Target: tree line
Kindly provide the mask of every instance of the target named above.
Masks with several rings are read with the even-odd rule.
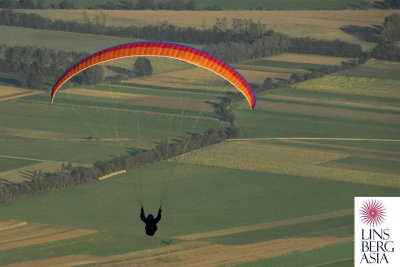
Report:
[[[224,130],[218,130],[211,128],[200,134],[193,134],[189,137],[179,141],[171,142],[165,141],[161,142],[155,147],[149,150],[140,150],[134,155],[128,155],[116,157],[109,161],[98,161],[93,164],[93,167],[74,166],[70,163],[66,164],[62,164],[60,169],[53,173],[49,173],[40,171],[34,171],[30,180],[19,183],[15,183],[0,181],[0,203],[34,196],[41,193],[62,189],[71,186],[98,180],[99,177],[121,170],[126,170],[128,171],[145,166],[206,146],[221,142],[228,138],[236,137],[235,133],[238,133],[231,126]]]
[[[41,89],[49,89],[51,85],[46,81],[51,80],[52,83],[55,78],[61,75],[66,69],[79,60],[87,56],[87,53],[69,52],[60,50],[58,51],[47,48],[41,48],[30,46],[21,46],[9,47],[4,45],[0,45],[0,72],[7,73],[16,74],[21,86],[26,88]]]
[[[371,56],[375,58],[387,60],[400,61],[400,48],[398,44],[400,40],[400,13],[395,13],[385,18],[384,22],[381,28],[380,37],[380,43],[371,51]]]
[[[161,1],[157,3],[152,0],[120,0],[118,1],[108,1],[103,4],[99,4],[88,6],[87,5],[86,9],[94,9],[117,10],[199,10],[196,5],[197,4],[193,1],[167,0]],[[49,1],[41,0],[0,0],[0,8],[25,9],[77,9],[77,7],[72,0],[63,0],[58,3],[50,3]],[[218,5],[212,5],[204,8],[206,10],[221,10],[221,7]]]
[[[41,48],[30,46],[22,46],[9,47],[4,45],[0,45],[0,72],[12,74],[16,74],[19,86],[26,88],[35,89],[46,90],[50,89],[56,78],[60,76],[72,65],[78,61],[88,56],[88,53],[69,52],[60,50],[58,51],[47,48]],[[73,77],[72,82],[87,85],[97,84],[106,81],[120,81],[129,78],[151,75],[153,70],[149,60],[142,57],[138,57],[130,70],[111,66],[106,66],[118,74],[110,77],[105,77],[104,67],[100,65],[96,65]]]
[[[238,93],[227,93],[215,106],[215,110],[218,115],[220,120],[228,122],[231,125],[224,130],[218,130],[211,128],[200,134],[195,133],[188,137],[178,141],[170,142],[168,140],[160,142],[157,146],[149,150],[143,150],[139,149],[134,155],[127,155],[116,157],[108,161],[96,161],[91,168],[79,166],[75,167],[70,164],[62,164],[60,169],[53,173],[44,173],[40,171],[35,171],[30,180],[20,183],[10,183],[0,182],[0,203],[18,199],[30,197],[41,193],[66,188],[64,187],[95,181],[100,177],[117,171],[124,170],[128,171],[149,165],[188,152],[210,145],[218,143],[230,138],[234,138],[240,136],[241,130],[238,125],[236,115],[232,112],[232,107],[235,102],[244,100],[242,94]],[[282,80],[274,81],[270,78],[265,78],[263,85],[253,85],[253,89],[256,94],[259,93],[284,86],[289,86],[295,83],[314,78],[353,67],[366,61],[368,57],[361,57],[344,62],[339,66],[325,66],[319,70],[314,70],[309,73],[301,74],[293,74],[289,80]],[[148,61],[141,60],[135,65],[145,65],[149,71]]]
[[[163,22],[155,25],[135,26],[109,26],[105,25],[105,18],[101,14],[93,19],[89,19],[86,14],[85,19],[85,23],[80,23],[75,21],[59,20],[54,20],[35,14],[16,12],[10,9],[0,10],[0,25],[12,26],[51,30],[81,33],[143,39],[157,41],[166,41],[199,44],[203,44],[234,41],[232,42],[251,42],[259,38],[264,35],[268,35],[274,31],[266,29],[266,25],[259,22],[254,22],[249,19],[233,19],[231,24],[228,24],[226,19],[219,20],[210,28],[204,29],[200,29],[192,27],[185,27],[173,25]]]

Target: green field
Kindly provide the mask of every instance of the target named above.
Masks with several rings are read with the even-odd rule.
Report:
[[[263,60],[258,60],[250,61],[242,64],[252,65],[265,66],[281,68],[297,69],[316,70],[320,69],[323,65],[324,64],[317,64],[293,62],[285,61],[278,61],[262,59]]]
[[[7,140],[0,143],[0,150],[3,155],[53,160],[90,163],[100,159],[106,159],[118,155],[125,154],[135,146],[151,147],[161,140],[186,137],[190,132],[201,132],[210,127],[224,128],[226,124],[197,118],[187,118],[180,116],[169,116],[167,112],[161,111],[160,115],[126,112],[120,112],[112,106],[107,110],[101,109],[102,102],[87,102],[92,104],[92,108],[71,106],[58,104],[52,105],[48,102],[48,97],[43,96],[42,102],[26,102],[12,101],[2,102],[0,116],[1,126],[8,135]],[[100,140],[96,141],[84,140],[89,136]],[[186,111],[181,111],[181,115],[185,115]],[[198,111],[196,115],[202,115]],[[78,149],[81,153],[75,153]],[[45,150],[41,149],[45,145]]]
[[[269,259],[252,262],[244,264],[236,265],[235,266],[242,267],[246,266],[247,267],[277,266],[288,267],[311,266],[316,265],[325,267],[332,266],[338,267],[347,266],[353,266],[353,252],[354,248],[352,242],[351,242],[330,246],[305,252],[293,253],[293,254],[281,256]]]
[[[20,159],[8,158],[4,158],[0,157],[0,172],[4,171],[18,168],[31,165],[36,163],[33,161]]]
[[[2,205],[0,219],[12,219],[54,225],[102,230],[91,237],[1,251],[0,258],[2,263],[9,263],[35,259],[81,253],[88,253],[101,256],[123,253],[128,251],[165,246],[161,241],[172,239],[172,244],[183,242],[173,238],[178,235],[203,232],[263,222],[268,222],[338,210],[353,208],[353,195],[374,195],[391,196],[399,194],[400,190],[328,181],[310,180],[296,177],[255,172],[245,172],[219,168],[201,167],[182,164],[176,172],[176,163],[161,163],[102,182],[96,182],[68,188],[62,191],[48,193],[29,199],[16,201]],[[142,181],[143,199],[146,209],[155,210],[160,201],[160,192],[167,192],[164,207],[165,218],[161,221],[159,235],[151,239],[145,237],[142,232],[143,226],[137,216],[139,183],[138,179]],[[244,235],[242,240],[236,241],[243,245],[252,241],[251,236],[257,241],[256,235]],[[350,230],[346,234],[351,234],[352,220],[343,218],[341,224]],[[321,229],[328,228],[325,221],[314,221],[314,226]],[[337,233],[332,222],[331,229],[320,235],[328,236]],[[219,236],[218,243],[232,242],[229,236]],[[294,235],[308,236],[295,228],[291,230]],[[293,205],[301,199],[301,205]],[[276,238],[280,235],[275,233],[271,238]],[[287,194],[280,194],[283,189]]]
[[[0,34],[1,44],[9,46],[31,46],[44,47],[59,50],[83,52],[93,52],[117,45],[127,43],[141,41],[138,39],[115,37],[77,33],[73,33],[49,30],[34,29],[18,27],[6,26],[0,25]]]

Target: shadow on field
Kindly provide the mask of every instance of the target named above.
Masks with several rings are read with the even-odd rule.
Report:
[[[367,26],[347,25],[340,27],[340,31],[341,30],[346,33],[352,35],[358,39],[364,41],[371,42],[375,42],[375,43],[379,42],[379,37],[381,30],[381,26],[377,25]]]

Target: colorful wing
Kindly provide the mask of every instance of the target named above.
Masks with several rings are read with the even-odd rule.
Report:
[[[178,59],[212,71],[222,77],[236,87],[244,95],[252,110],[255,106],[256,102],[256,97],[249,84],[235,69],[217,58],[207,53],[197,49],[179,44],[159,42],[141,42],[135,43],[125,44],[109,48],[95,53],[82,60],[73,66],[64,73],[53,86],[51,95],[52,102],[58,89],[67,81],[80,72],[88,68],[97,64],[119,58],[137,56],[151,56],[168,57]]]

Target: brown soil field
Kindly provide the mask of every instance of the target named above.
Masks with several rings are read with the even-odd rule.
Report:
[[[302,63],[318,64],[331,65],[340,65],[342,61],[346,61],[350,58],[340,57],[323,56],[319,55],[304,54],[290,53],[284,53],[279,55],[266,58],[265,59],[277,61],[284,61]]]
[[[355,118],[369,120],[387,121],[389,122],[400,123],[400,116],[396,114],[382,113],[354,110],[348,110],[339,108],[329,107],[325,107],[309,105],[298,104],[280,103],[264,101],[257,101],[257,108],[265,110],[271,110],[288,111],[304,113],[318,114],[322,114],[337,117]]]
[[[313,103],[328,104],[337,105],[350,106],[366,108],[370,108],[384,110],[400,111],[400,106],[392,106],[387,104],[377,103],[364,103],[338,100],[334,100],[318,99],[314,98],[294,97],[282,95],[269,94],[265,94],[264,97],[272,99],[289,100],[290,100],[307,103]]]
[[[62,266],[71,262],[93,259],[99,258],[96,256],[84,254],[77,254],[75,255],[70,255],[61,257],[51,258],[19,263],[15,264],[5,265],[5,267],[33,267],[52,266]]]
[[[192,240],[219,236],[244,232],[257,230],[270,228],[288,225],[302,223],[331,218],[354,214],[353,209],[346,210],[340,210],[332,212],[325,213],[289,219],[279,221],[269,222],[253,225],[237,227],[213,231],[202,233],[186,235],[175,237],[184,240]]]
[[[144,106],[149,106],[164,107],[168,108],[185,110],[206,111],[211,112],[215,109],[209,104],[205,103],[205,101],[201,99],[189,98],[181,97],[174,97],[156,96],[136,94],[117,92],[110,92],[98,90],[86,89],[67,89],[62,92],[65,94],[69,94],[100,97],[106,98],[117,99],[132,100],[132,103]]]
[[[89,235],[97,232],[97,230],[81,229],[75,229],[77,230],[72,230],[67,232],[50,235],[42,237],[39,237],[21,241],[12,242],[4,244],[0,244],[0,250],[4,250],[22,247],[52,242],[67,239]]]
[[[53,172],[61,167],[61,163],[57,162],[41,162],[39,163],[19,168],[0,172],[0,178],[9,181],[19,183],[17,182],[22,182],[30,179],[33,171],[38,170],[40,170],[44,172]]]
[[[118,262],[117,265],[126,266],[211,266],[232,265],[269,258],[290,253],[314,249],[335,244],[351,241],[354,237],[320,237],[318,238],[295,238],[281,239],[244,245],[239,245],[233,246],[212,244],[207,246],[164,254],[151,257],[134,259],[125,261]],[[115,266],[116,263],[101,265],[104,266]]]

